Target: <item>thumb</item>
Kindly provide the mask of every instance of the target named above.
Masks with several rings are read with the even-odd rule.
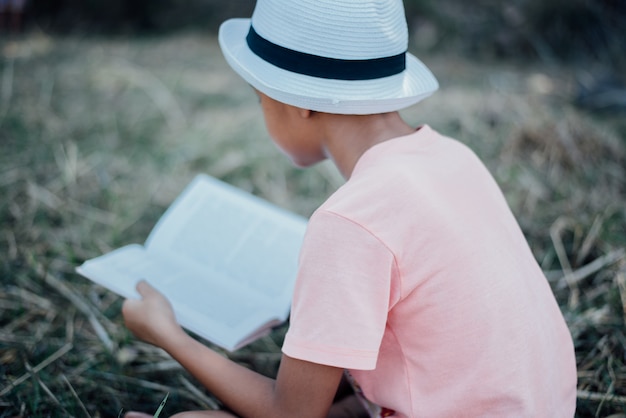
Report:
[[[146,280],[142,279],[137,283],[136,288],[137,292],[139,293],[142,298],[144,298],[158,292],[153,286],[149,284]]]

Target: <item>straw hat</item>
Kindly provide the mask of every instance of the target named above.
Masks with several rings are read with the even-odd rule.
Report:
[[[229,19],[220,26],[219,41],[226,60],[239,75],[256,89],[278,101],[299,107],[322,112],[341,114],[371,114],[400,110],[426,98],[438,89],[437,80],[423,63],[407,51],[408,33],[402,0],[258,0],[251,19]]]

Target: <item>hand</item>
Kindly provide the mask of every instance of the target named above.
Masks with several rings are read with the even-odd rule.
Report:
[[[137,337],[149,343],[162,348],[166,345],[168,339],[175,338],[180,332],[184,332],[177,322],[171,305],[165,296],[145,281],[143,280],[137,284],[136,288],[142,299],[126,299],[122,307],[122,311],[127,328]]]

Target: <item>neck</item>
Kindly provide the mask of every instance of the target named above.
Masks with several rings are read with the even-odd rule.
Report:
[[[356,164],[362,155],[373,146],[394,138],[411,134],[415,129],[407,124],[396,111],[391,113],[368,115],[349,115],[317,114],[321,117],[326,118],[324,122],[325,132],[324,149],[327,157],[332,159],[344,178],[349,179]]]

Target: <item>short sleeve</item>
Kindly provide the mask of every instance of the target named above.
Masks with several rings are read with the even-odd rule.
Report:
[[[332,212],[318,211],[312,217],[309,223],[300,256],[300,266],[292,306],[290,325],[283,347],[283,352],[288,356],[312,362],[350,369],[372,370],[375,366],[387,319],[394,257],[389,249],[376,237],[361,225]]]

